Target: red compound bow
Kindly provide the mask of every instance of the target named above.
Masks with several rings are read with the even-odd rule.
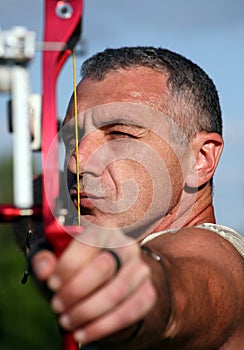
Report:
[[[61,69],[67,59],[70,55],[79,38],[81,30],[81,21],[83,9],[83,0],[45,0],[45,10],[44,14],[45,18],[43,61],[42,80],[43,84],[42,101],[41,130],[41,144],[43,177],[42,194],[42,204],[41,208],[34,205],[30,196],[27,202],[16,199],[13,205],[0,205],[0,220],[3,222],[11,222],[21,217],[35,218],[40,217],[43,223],[44,235],[56,254],[59,256],[70,241],[72,235],[75,231],[79,232],[83,228],[71,227],[64,227],[53,213],[57,213],[56,206],[57,200],[59,196],[59,187],[58,148],[57,141],[58,125],[56,106],[56,82]],[[21,152],[23,159],[17,159],[15,166],[20,169],[24,169],[30,160],[27,155],[31,148],[30,131],[23,130],[24,119],[29,130],[29,117],[24,117],[17,122],[13,121],[13,131],[23,142],[24,135],[28,135],[24,150],[27,152]],[[64,333],[63,340],[63,350],[74,350],[78,349],[78,345],[74,341],[72,335],[68,333]],[[20,56],[17,60],[17,65],[23,75],[23,80],[25,76],[22,58]],[[30,178],[26,180],[26,185],[31,187],[30,181],[32,182],[31,177],[27,174],[18,175],[23,182],[28,175]],[[4,68],[9,75],[17,73],[10,70],[10,66]],[[17,110],[21,109],[15,100],[12,108]],[[6,57],[7,62],[12,61],[11,57]],[[27,100],[27,96],[23,95],[21,100]],[[21,123],[22,133],[18,131]],[[22,36],[20,29],[18,36]],[[53,152],[49,152],[51,146]],[[17,75],[15,80],[19,80]],[[28,107],[26,113],[29,114]],[[8,76],[7,80],[11,80]],[[12,90],[16,90],[15,86]]]

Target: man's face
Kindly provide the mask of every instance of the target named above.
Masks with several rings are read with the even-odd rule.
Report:
[[[75,125],[73,109],[73,103],[70,104],[63,128],[63,137],[66,149],[67,184],[73,204],[77,208],[77,167],[76,160],[78,161],[80,188],[80,202],[83,226],[91,223],[99,226],[118,227],[136,237],[148,231],[153,231],[161,219],[171,214],[178,205],[184,185],[182,160],[184,153],[184,148],[173,142],[171,136],[169,118],[161,112],[163,96],[167,94],[165,79],[162,75],[147,68],[136,68],[138,69],[122,70],[109,74],[101,81],[83,80],[78,87],[78,119],[79,133],[78,156],[75,149]]]

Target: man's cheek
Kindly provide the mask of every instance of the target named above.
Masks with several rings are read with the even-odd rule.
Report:
[[[113,206],[117,208],[117,213],[122,213],[132,210],[134,210],[137,205],[138,211],[143,205],[143,210],[147,210],[147,209],[151,203],[151,199],[153,196],[153,180],[149,171],[141,164],[133,160],[117,160],[104,171],[101,177],[103,193],[113,202]]]

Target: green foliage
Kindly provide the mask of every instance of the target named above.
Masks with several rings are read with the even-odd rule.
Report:
[[[14,350],[22,348],[26,350],[46,350],[61,349],[60,338],[55,317],[46,301],[41,297],[39,293],[33,285],[30,279],[26,285],[22,285],[20,281],[26,266],[25,258],[15,242],[13,232],[11,225],[4,224],[0,224],[0,350]],[[11,160],[3,160],[0,164],[0,177],[1,181],[0,190],[0,203],[11,202],[11,193],[9,189],[12,188],[11,177]]]

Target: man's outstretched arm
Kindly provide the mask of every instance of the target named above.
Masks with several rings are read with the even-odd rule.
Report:
[[[42,265],[43,253],[35,257],[33,263],[37,275],[43,280],[47,280],[49,285],[55,292],[52,302],[54,310],[60,314],[60,322],[63,327],[74,332],[78,340],[85,342],[101,341],[101,346],[114,345],[118,349],[146,349],[150,348],[167,349],[218,349],[228,341],[241,341],[241,330],[243,330],[244,308],[243,292],[244,288],[244,268],[242,259],[232,246],[223,239],[208,231],[192,228],[185,228],[173,234],[166,234],[145,244],[149,249],[161,258],[160,262],[145,251],[141,252],[138,244],[115,251],[120,255],[123,265],[119,272],[114,274],[114,260],[95,247],[83,247],[81,243],[74,241],[58,262],[45,251],[47,264]],[[42,266],[39,270],[38,265]]]
[[[176,233],[163,235],[147,243],[152,251],[161,256],[161,260],[164,265],[164,269],[170,290],[171,314],[166,328],[161,328],[161,348],[170,349],[218,349],[228,341],[239,345],[244,343],[244,261],[232,245],[217,235],[209,231],[192,228],[184,228]],[[164,309],[159,298],[154,309],[159,311],[153,322],[157,333],[157,317],[160,321],[160,314]],[[150,317],[153,313],[146,315],[145,322],[151,322]],[[233,345],[230,349],[238,349],[237,345]],[[159,278],[154,274],[155,280]]]

